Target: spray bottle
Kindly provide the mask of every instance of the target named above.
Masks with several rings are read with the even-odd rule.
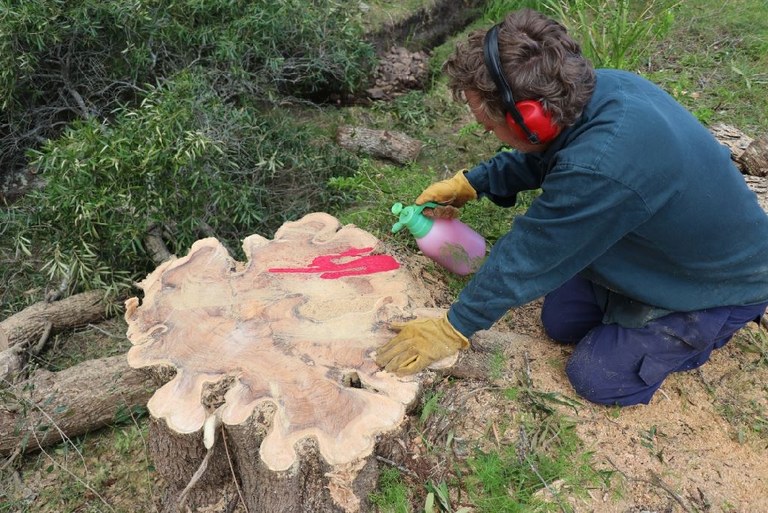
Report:
[[[471,228],[457,219],[429,218],[422,213],[423,209],[437,207],[437,203],[426,203],[422,205],[405,206],[401,203],[395,203],[391,209],[392,213],[399,216],[399,222],[395,223],[391,229],[394,234],[406,226],[416,239],[417,244],[423,253],[450,271],[460,275],[466,275],[476,271],[484,261],[486,250],[486,240]]]

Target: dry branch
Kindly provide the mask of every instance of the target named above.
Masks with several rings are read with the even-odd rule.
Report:
[[[140,406],[144,406],[154,390],[155,384],[146,371],[130,368],[123,354],[112,357],[87,361],[59,372],[39,370],[29,379],[5,390],[0,397],[0,454],[7,455],[20,448],[20,452],[36,450],[95,430],[115,422],[119,415],[124,415]]]
[[[151,260],[157,265],[171,258],[172,256],[163,239],[163,235],[164,227],[159,224],[153,224],[147,231],[144,241],[145,249]]]
[[[406,164],[416,159],[422,149],[422,142],[399,132],[383,130],[376,130],[359,127],[342,126],[337,131],[337,141],[342,148],[356,153],[361,152],[377,158],[389,159],[399,164]]]

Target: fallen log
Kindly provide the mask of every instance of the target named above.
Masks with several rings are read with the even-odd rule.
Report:
[[[87,361],[58,372],[39,369],[28,379],[0,393],[0,454],[5,455],[37,450],[98,429],[113,423],[122,416],[126,417],[137,408],[143,408],[156,386],[147,372],[129,367],[124,355]]]
[[[145,296],[126,301],[127,334],[133,345],[127,356],[131,367],[151,369],[167,381],[147,403],[152,419],[148,449],[164,485],[159,510],[174,511],[181,505],[195,511],[241,499],[249,511],[304,511],[347,512],[369,511],[368,495],[375,488],[377,473],[376,440],[406,429],[406,409],[417,400],[421,387],[420,376],[401,378],[381,370],[371,358],[376,348],[394,335],[388,328],[389,321],[425,315],[422,307],[431,305],[428,293],[383,249],[377,238],[351,225],[343,226],[328,214],[315,213],[283,226],[271,241],[253,234],[242,244],[248,262],[236,262],[215,238],[196,241],[187,256],[163,263],[140,284]],[[169,382],[168,369],[175,371]]]
[[[743,166],[747,173],[754,176],[763,177],[768,176],[768,135],[763,135],[753,140],[741,155],[738,160]]]
[[[0,343],[6,345],[0,353],[0,385],[11,383],[24,367],[28,351],[36,345],[42,346],[48,336],[65,330],[79,327],[106,319],[107,315],[107,302],[103,291],[90,291],[52,302],[41,301],[0,322]]]
[[[719,142],[729,148],[733,160],[744,174],[759,177],[768,177],[768,133],[753,139],[737,128],[722,123],[718,123],[709,128],[711,132]]]
[[[379,158],[391,160],[399,164],[406,164],[416,159],[421,151],[422,142],[399,132],[384,130],[376,130],[359,127],[341,126],[337,132],[337,142],[343,148],[356,153],[361,152]]]
[[[767,214],[768,212],[768,177],[760,177],[745,175],[744,177],[748,187],[754,192],[756,193],[758,201],[760,205]]]

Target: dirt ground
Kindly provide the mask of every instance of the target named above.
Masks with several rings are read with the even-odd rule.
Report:
[[[765,436],[766,420],[764,413],[768,407],[768,365],[755,363],[755,354],[745,351],[743,341],[757,326],[745,328],[722,349],[715,352],[710,362],[697,370],[671,375],[650,404],[620,409],[595,405],[584,401],[576,408],[561,406],[562,413],[575,421],[578,435],[594,455],[592,462],[602,469],[613,472],[610,488],[589,489],[586,499],[562,489],[551,492],[553,502],[568,502],[576,512],[616,513],[665,512],[732,512],[747,513],[768,511],[768,443]],[[546,339],[538,319],[539,304],[532,304],[511,312],[499,327],[514,330],[506,335],[510,342],[503,347],[509,365],[498,384],[502,386],[522,370],[530,377],[533,388],[544,393],[555,393],[578,400],[563,371],[571,350]],[[467,382],[451,386],[452,403],[461,405],[451,413],[458,438],[477,440],[489,432],[493,435],[487,443],[514,444],[519,434],[515,429],[503,428],[503,419],[513,414],[518,405],[504,399],[487,384]]]

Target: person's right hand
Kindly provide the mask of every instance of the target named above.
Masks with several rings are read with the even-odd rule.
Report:
[[[434,183],[425,189],[417,198],[415,204],[420,205],[429,202],[433,202],[442,205],[448,205],[454,207],[460,207],[471,200],[477,199],[477,194],[465,176],[465,170],[461,170],[451,178]]]

